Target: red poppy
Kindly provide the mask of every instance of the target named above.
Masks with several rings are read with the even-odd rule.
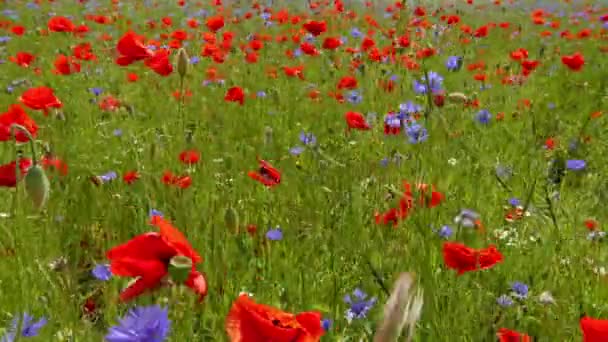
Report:
[[[248,176],[253,179],[258,181],[267,186],[270,187],[280,184],[281,178],[281,173],[271,165],[271,164],[264,160],[258,159],[259,167],[258,171],[249,171]]]
[[[358,84],[356,78],[351,76],[345,76],[340,79],[340,80],[337,86],[338,89],[356,89]]]
[[[81,68],[80,64],[76,63],[73,57],[69,57],[61,54],[57,56],[57,57],[54,63],[55,68],[52,72],[56,74],[67,75],[71,75],[69,74],[80,72]]]
[[[123,176],[123,180],[126,184],[130,185],[136,182],[140,177],[139,173],[137,171],[133,170],[134,171],[127,171]]]
[[[151,57],[145,60],[145,65],[161,76],[166,76],[170,75],[173,71],[173,67],[169,59],[169,50],[164,49],[160,49],[154,53]]]
[[[497,336],[499,340],[499,342],[530,342],[531,340],[530,336],[526,334],[504,328],[500,328],[497,334]]]
[[[93,55],[91,44],[89,43],[83,43],[77,45],[73,47],[72,51],[73,57],[77,59],[90,61],[92,60],[96,60],[96,57],[94,53]]]
[[[25,32],[25,27],[20,25],[16,25],[11,27],[11,32],[17,36],[22,36]]]
[[[116,60],[116,64],[121,66],[125,66],[133,63],[137,61],[146,59],[151,57],[155,54],[144,45],[142,37],[138,36],[133,32],[127,32],[118,42],[116,48],[120,55]]]
[[[583,342],[603,342],[608,340],[608,320],[597,319],[586,316],[581,318],[579,323],[583,336]]]
[[[244,92],[242,88],[237,86],[236,86],[229,88],[224,98],[225,101],[232,102],[237,102],[243,105],[244,103],[245,96]]]
[[[191,177],[187,175],[183,175],[179,176],[174,174],[170,171],[165,171],[162,176],[161,180],[164,184],[169,185],[176,186],[182,189],[186,189],[191,186],[192,182],[192,181]]]
[[[207,18],[206,23],[207,28],[211,31],[216,32],[223,28],[225,24],[223,16],[219,15],[215,16],[212,16]]]
[[[491,268],[498,263],[503,261],[503,256],[493,244],[484,249],[474,249],[460,243],[450,242],[445,242],[443,245],[443,250],[444,262],[448,268],[457,270],[459,275],[472,271]]]
[[[580,71],[585,63],[584,56],[578,52],[574,53],[576,54],[570,55],[562,56],[561,60],[563,64],[567,66],[570,70],[575,71]]]
[[[247,294],[241,294],[233,304],[226,318],[225,328],[231,342],[258,342],[262,341],[285,342],[318,342],[325,333],[321,325],[321,314],[317,312],[305,312],[297,314],[288,313],[276,308],[254,302]]]
[[[179,156],[180,161],[185,164],[190,165],[198,163],[200,159],[200,154],[198,151],[194,150],[185,150],[180,153]]]
[[[36,110],[43,110],[44,115],[48,115],[48,108],[61,108],[62,104],[60,100],[55,96],[52,89],[44,86],[40,86],[42,87],[31,88],[27,90],[19,97],[19,101],[31,109]]]
[[[99,102],[98,106],[102,111],[111,112],[118,110],[121,105],[121,104],[120,100],[111,95],[108,95],[104,97]]]
[[[197,271],[196,265],[202,261],[201,256],[195,251],[182,233],[160,216],[153,216],[150,223],[159,229],[159,233],[151,232],[136,236],[127,242],[109,250],[106,255],[110,262],[110,268],[113,275],[125,277],[136,277],[136,281],[120,293],[120,301],[128,301],[140,295],[161,285],[161,281],[168,275],[169,261],[176,256],[183,256],[189,258],[192,262],[192,268],[188,277],[184,284],[193,290],[199,296],[199,300],[203,300],[207,293],[207,283],[204,275]]]
[[[23,126],[35,138],[37,134],[38,127],[34,120],[30,118],[20,105],[14,104],[9,106],[8,111],[4,113],[0,114],[0,141],[8,141],[12,139],[10,130],[12,124],[17,124]],[[26,134],[19,130],[15,130],[15,137],[18,142],[26,142],[29,140]]]
[[[9,59],[12,62],[22,67],[29,67],[30,64],[35,60],[35,56],[29,53],[25,52],[17,52],[15,56],[10,56]]]
[[[74,31],[75,27],[71,20],[65,17],[61,16],[55,16],[48,20],[47,26],[49,30],[49,31],[56,32],[70,32]]]
[[[326,49],[330,50],[334,50],[338,48],[342,45],[342,41],[339,38],[335,37],[326,37],[322,45],[323,48]]]
[[[68,173],[68,165],[64,161],[57,157],[50,154],[46,154],[41,158],[40,162],[42,166],[45,170],[54,170],[58,172],[62,176],[66,176]]]
[[[15,187],[17,183],[16,171],[16,163],[17,162],[13,161],[7,164],[0,165],[0,187]],[[27,158],[21,158],[19,161],[19,165],[21,176],[22,177],[25,175],[32,164],[31,160]]]
[[[345,114],[345,119],[349,130],[351,129],[364,130],[368,130],[371,128],[366,121],[363,115],[363,114],[356,112],[350,112],[350,111]]]
[[[327,31],[327,24],[323,21],[309,21],[303,25],[304,29],[314,36],[318,36],[326,31]]]

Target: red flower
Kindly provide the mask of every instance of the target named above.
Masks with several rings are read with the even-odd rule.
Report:
[[[598,230],[597,229],[598,225],[599,225],[597,221],[592,219],[586,219],[584,222],[585,227],[589,230],[592,231]]]
[[[15,187],[17,183],[16,172],[16,163],[17,162],[13,161],[7,164],[0,165],[0,187]],[[22,177],[25,175],[32,164],[32,160],[25,158],[21,158],[19,161],[19,165],[21,176]]]
[[[318,36],[323,33],[327,31],[327,26],[325,22],[323,21],[309,21],[303,25],[304,29],[314,36]]]
[[[45,170],[51,169],[57,171],[62,176],[66,176],[68,173],[68,165],[62,160],[57,157],[50,154],[46,154],[48,155],[44,155],[41,159],[40,162],[42,166]]]
[[[500,328],[497,334],[497,336],[499,340],[499,342],[530,342],[531,338],[527,335],[526,334],[504,328]]]
[[[340,79],[340,80],[337,86],[338,89],[353,89],[357,88],[357,81],[355,77],[349,76],[345,76]]]
[[[81,68],[80,64],[74,62],[74,57],[69,57],[61,54],[57,56],[57,57],[54,63],[55,68],[52,72],[56,74],[67,75],[74,73],[80,72]]]
[[[159,229],[159,233],[152,232],[139,235],[125,243],[109,250],[106,255],[110,262],[110,268],[113,275],[127,277],[134,277],[138,279],[120,294],[121,301],[128,301],[140,295],[161,285],[161,281],[168,275],[168,268],[170,260],[176,256],[183,256],[192,260],[192,268],[185,284],[199,295],[199,301],[207,295],[207,283],[204,275],[196,271],[196,265],[202,261],[201,256],[195,251],[182,233],[160,216],[153,216],[150,223]]]
[[[25,27],[21,26],[22,25],[11,26],[11,32],[16,35],[18,36],[22,36],[25,32]]]
[[[237,102],[241,104],[239,105],[243,105],[244,103],[245,96],[244,92],[242,88],[237,86],[236,86],[229,88],[224,98],[225,101],[232,102]]]
[[[92,52],[91,44],[89,43],[83,43],[75,46],[72,50],[73,57],[77,59],[90,61],[92,60],[96,60],[96,56]]]
[[[169,50],[162,49],[157,51],[149,58],[145,61],[145,65],[161,76],[167,76],[171,74],[173,70],[173,66],[169,60]]]
[[[369,130],[370,128],[363,115],[363,114],[356,112],[347,112],[345,115],[345,119],[349,130],[351,129],[364,130]]]
[[[35,56],[29,53],[25,52],[17,52],[15,56],[10,56],[9,59],[12,62],[22,67],[29,67],[30,64],[35,60]]]
[[[14,104],[9,106],[9,108],[7,112],[0,114],[0,141],[8,141],[12,139],[10,130],[11,124],[17,124],[23,126],[35,138],[37,134],[38,127],[34,120],[30,118],[20,105]],[[26,134],[19,130],[15,130],[15,137],[18,142],[26,142],[29,140]]]
[[[132,171],[127,171],[123,176],[123,180],[126,184],[130,185],[134,183],[141,178],[138,172],[134,170]]]
[[[482,249],[473,249],[463,244],[451,242],[445,242],[443,245],[443,250],[444,262],[448,268],[457,270],[459,275],[472,271],[491,268],[496,264],[503,261],[503,256],[494,245],[490,245],[488,248]]]
[[[47,24],[49,31],[56,32],[70,32],[74,31],[75,27],[71,20],[65,17],[61,16],[55,16],[50,19]]]
[[[190,176],[186,175],[178,176],[169,171],[165,171],[161,179],[162,182],[167,185],[171,185],[176,186],[182,189],[186,189],[191,186],[192,182],[192,180]]]
[[[219,31],[225,25],[223,16],[219,15],[216,16],[208,17],[206,21],[206,25],[209,30],[215,32]]]
[[[280,184],[281,178],[281,173],[271,165],[271,164],[264,160],[258,159],[259,165],[260,165],[258,171],[249,171],[248,176],[253,179],[258,181],[267,186],[270,187]]]
[[[584,56],[578,52],[574,53],[576,54],[570,55],[562,56],[561,60],[563,64],[567,66],[570,70],[575,71],[580,71],[585,63]]]
[[[583,336],[583,342],[603,342],[608,340],[608,320],[597,319],[586,316],[581,318],[579,323]]]
[[[198,151],[194,150],[185,150],[180,153],[179,156],[180,161],[185,164],[190,165],[198,163],[200,159],[200,155]]]
[[[19,101],[31,109],[36,110],[43,110],[44,115],[48,115],[48,108],[61,108],[62,104],[58,98],[54,94],[52,89],[44,86],[40,86],[42,87],[31,88],[27,90],[19,97]]]
[[[339,38],[335,37],[326,37],[322,45],[323,48],[326,49],[330,50],[334,50],[338,48],[342,45],[342,41]]]
[[[127,32],[118,42],[116,48],[120,55],[116,60],[116,64],[121,66],[125,66],[133,63],[137,61],[146,59],[153,56],[153,52],[144,45],[142,37],[137,36],[134,32]]]
[[[318,342],[325,332],[321,325],[321,315],[317,312],[306,312],[295,314],[282,311],[276,308],[254,302],[248,295],[244,294],[239,296],[233,304],[229,313],[226,319],[225,328],[231,342],[258,342],[263,341],[286,342]]]

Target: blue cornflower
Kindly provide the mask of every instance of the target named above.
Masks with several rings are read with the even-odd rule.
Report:
[[[401,126],[401,119],[394,113],[387,113],[384,119],[385,126],[386,125],[391,128],[400,128]]]
[[[380,160],[380,165],[384,167],[387,167],[390,161],[388,157],[386,157]]]
[[[492,116],[492,115],[488,110],[484,109],[483,109],[479,111],[476,116],[476,120],[483,124],[487,124],[489,123]]]
[[[256,95],[259,98],[265,98],[267,95],[265,91],[258,91]]]
[[[268,21],[271,17],[271,14],[266,12],[263,12],[260,16],[264,21]]]
[[[272,241],[279,241],[283,239],[283,233],[281,228],[280,227],[276,227],[276,228],[268,230],[266,234],[266,238]]]
[[[497,304],[501,306],[502,307],[508,307],[512,306],[514,302],[513,301],[511,297],[507,295],[501,295],[501,296],[497,298]]]
[[[304,41],[312,44],[313,43],[315,42],[315,38],[312,34],[308,33],[304,38]]]
[[[462,64],[462,57],[458,56],[451,56],[447,58],[446,66],[449,71],[457,71],[461,68]]]
[[[412,144],[415,144],[426,141],[428,138],[428,132],[426,128],[417,123],[412,123],[412,124],[408,126],[405,128],[405,132],[408,137],[408,141]]]
[[[513,292],[513,296],[520,299],[524,299],[527,298],[529,290],[527,285],[521,282],[514,282],[511,287],[511,288]]]
[[[440,92],[442,88],[443,77],[434,71],[430,71],[428,74],[428,79],[431,92],[434,93]],[[427,94],[426,77],[427,76],[423,76],[420,82],[414,79],[414,91],[418,94]]]
[[[43,317],[35,323],[33,318],[34,317],[24,312],[21,317],[21,329],[19,337],[34,337],[38,335],[41,328],[47,324],[47,319]],[[0,341],[3,342],[11,342],[15,340],[18,327],[20,322],[18,317],[15,317],[12,322],[10,327]]]
[[[118,176],[116,172],[112,171],[111,171],[97,177],[104,183],[106,183],[116,179]]]
[[[366,301],[367,296],[368,295],[361,290],[357,288],[353,292],[354,301],[348,293],[344,298],[344,302],[350,306],[346,311],[345,317],[349,324],[354,319],[360,319],[365,318],[370,309],[374,306],[377,300],[375,297],[374,297]]]
[[[163,217],[164,215],[161,211],[154,209],[150,209],[149,213],[149,217],[151,218],[155,216]]]
[[[520,205],[521,203],[519,199],[515,198],[512,198],[508,200],[508,202],[511,206],[516,207]]]
[[[453,234],[453,231],[451,227],[447,225],[443,225],[437,232],[437,233],[441,238],[446,239],[450,238]]]
[[[570,170],[577,171],[579,171],[585,169],[586,165],[586,162],[583,160],[567,160],[566,163],[566,168]]]
[[[330,330],[333,323],[333,321],[331,319],[325,318],[323,320],[322,318],[321,324],[322,328],[326,331],[328,331]]]
[[[110,266],[107,264],[99,264],[95,266],[91,272],[93,276],[97,279],[102,281],[106,281],[110,279],[112,276],[112,274],[110,270]]]
[[[190,56],[190,64],[195,65],[199,63],[200,61],[200,57],[196,56],[192,56],[191,58]]]
[[[92,88],[89,88],[89,91],[95,95],[95,96],[99,96],[102,92],[103,94],[103,89],[101,88],[96,87]]]
[[[0,36],[0,43],[6,43],[10,41],[11,39],[11,37],[9,36]]]
[[[356,27],[352,29],[350,33],[353,38],[359,38],[363,37],[363,33],[357,28]]]
[[[306,133],[303,131],[302,131],[299,136],[300,141],[305,145],[315,145],[317,140],[315,135],[312,133]]]
[[[478,213],[468,209],[461,209],[460,213],[454,218],[454,222],[457,224],[461,225],[464,227],[471,228],[476,226],[476,223],[480,216]]]
[[[293,147],[289,150],[290,154],[297,156],[303,153],[305,149],[304,147],[300,146],[296,146],[294,147]]]
[[[347,97],[348,102],[355,104],[360,104],[358,103],[362,102],[363,98],[359,91],[355,90],[351,90],[353,91],[350,91]]]
[[[113,135],[116,137],[120,137],[124,134],[123,133],[122,129],[114,129],[113,131]]]
[[[165,340],[169,334],[171,323],[168,317],[168,310],[157,305],[142,307],[136,307],[130,310],[126,316],[120,320],[119,324],[110,328],[105,338],[106,342],[161,342]]]
[[[422,106],[416,104],[411,101],[406,101],[408,102],[399,105],[399,108],[402,119],[409,119],[409,116],[418,113],[422,111]]]

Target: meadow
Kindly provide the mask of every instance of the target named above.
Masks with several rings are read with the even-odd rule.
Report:
[[[3,1],[0,17],[0,56],[4,89],[0,96],[0,328],[1,341],[230,341],[234,342],[393,341],[400,333],[410,341],[608,341],[608,265],[605,232],[608,183],[606,111],[608,106],[608,7],[592,1],[475,0],[422,2],[164,0],[160,1],[14,1]]]

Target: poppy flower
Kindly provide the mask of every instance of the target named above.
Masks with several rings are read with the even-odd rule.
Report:
[[[530,336],[526,335],[526,334],[504,328],[500,328],[497,334],[497,336],[499,340],[499,342],[530,342],[531,340]]]
[[[253,179],[258,181],[267,186],[270,187],[280,184],[281,178],[281,173],[271,165],[271,164],[264,160],[258,159],[259,167],[258,171],[249,171],[248,176]]]
[[[185,150],[180,153],[179,156],[180,161],[184,164],[190,165],[198,163],[200,159],[200,155],[198,151],[194,150]]]
[[[169,59],[169,50],[162,49],[157,51],[149,58],[145,60],[145,65],[161,76],[166,76],[170,75],[173,71],[173,67]]]
[[[563,56],[561,58],[562,63],[566,66],[571,70],[576,72],[581,70],[585,62],[584,57],[583,55],[578,52],[574,53],[576,54]]]
[[[503,256],[493,244],[488,247],[483,249],[474,249],[460,243],[450,242],[444,242],[443,249],[444,262],[448,268],[457,270],[459,275],[472,271],[491,268],[498,263],[503,261]]]
[[[340,80],[337,86],[338,89],[356,89],[358,84],[357,80],[355,77],[349,76],[345,76],[340,79]]]
[[[48,170],[54,170],[58,172],[62,176],[66,176],[68,173],[68,165],[61,159],[51,154],[45,154],[40,160],[41,166],[42,164],[43,169]]]
[[[54,63],[55,68],[52,73],[63,75],[68,75],[80,72],[81,68],[80,64],[75,62],[73,57],[61,54],[57,56],[57,57]]]
[[[335,37],[326,37],[322,45],[323,48],[326,49],[330,50],[334,50],[338,48],[342,45],[342,41],[339,38]]]
[[[600,342],[608,340],[608,320],[597,319],[585,316],[580,319],[579,325],[583,335],[583,342]]]
[[[22,67],[26,68],[35,60],[35,56],[29,53],[25,52],[17,52],[14,56],[10,56],[9,59],[12,62]]]
[[[146,59],[151,57],[154,55],[152,51],[147,48],[144,44],[142,38],[137,35],[133,32],[127,32],[118,42],[116,48],[120,55],[116,60],[116,64],[122,66],[126,66],[131,64],[137,61]]]
[[[303,25],[304,29],[314,36],[318,36],[326,31],[327,31],[327,24],[323,21],[309,21]]]
[[[180,256],[189,258],[192,262],[192,267],[184,284],[193,290],[199,296],[199,300],[203,300],[207,293],[207,283],[203,274],[196,270],[196,265],[202,261],[202,257],[195,251],[182,233],[163,218],[155,215],[151,219],[151,224],[159,229],[159,232],[151,232],[139,235],[125,243],[109,250],[106,255],[110,262],[110,269],[113,275],[123,277],[136,277],[136,281],[125,289],[120,295],[120,300],[124,302],[135,298],[140,295],[161,285],[161,281],[167,276],[170,261],[173,257]]]
[[[139,173],[136,171],[127,171],[123,176],[123,180],[126,184],[130,185],[136,182],[140,177]]]
[[[9,106],[9,108],[7,112],[0,114],[0,141],[8,141],[12,139],[10,129],[12,124],[17,124],[23,126],[35,138],[37,134],[38,127],[34,120],[30,118],[20,105],[14,104]],[[15,137],[18,142],[26,142],[29,140],[26,134],[19,130],[15,130]]]
[[[74,31],[75,27],[75,26],[71,20],[65,17],[61,16],[55,16],[51,18],[50,18],[47,24],[49,31],[56,32],[70,32]]]
[[[232,102],[237,102],[241,105],[245,104],[244,103],[245,96],[244,92],[242,88],[237,86],[236,86],[229,88],[224,98],[225,101]]]
[[[208,17],[206,21],[206,26],[210,31],[215,32],[219,31],[220,29],[224,27],[225,24],[223,16],[219,15],[216,16]]]
[[[162,176],[161,180],[164,184],[169,185],[176,186],[182,189],[186,189],[191,186],[192,182],[192,180],[190,176],[186,175],[178,176],[169,171],[165,171]]]
[[[325,332],[321,324],[321,314],[317,312],[306,312],[295,314],[282,311],[280,309],[254,302],[247,294],[241,294],[233,304],[226,318],[225,328],[231,342],[254,342],[263,341],[286,342],[318,342]]]
[[[363,114],[356,112],[347,112],[345,115],[345,119],[349,130],[351,129],[364,130],[369,130],[370,128],[363,115]]]
[[[17,162],[13,161],[7,164],[0,165],[0,187],[15,187],[17,183],[16,172],[16,163]],[[21,158],[19,161],[19,167],[22,178],[27,172],[32,164],[31,160],[27,158]]]
[[[42,87],[31,88],[27,90],[19,97],[19,101],[31,109],[36,110],[43,110],[45,116],[48,115],[48,108],[61,108],[62,104],[60,100],[55,96],[52,89],[44,86],[40,86]]]

